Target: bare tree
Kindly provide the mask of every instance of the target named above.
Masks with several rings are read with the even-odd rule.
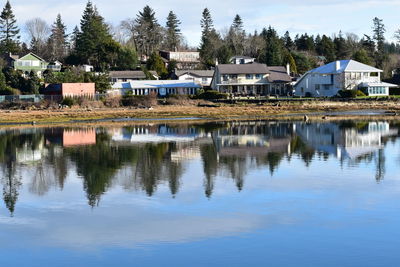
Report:
[[[45,48],[46,44],[51,32],[51,29],[47,22],[40,18],[34,18],[32,19],[27,21],[25,25],[26,30],[30,38],[30,47],[32,51],[40,56],[44,56],[45,52]]]

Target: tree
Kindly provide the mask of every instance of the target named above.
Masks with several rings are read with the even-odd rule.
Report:
[[[384,44],[385,44],[385,39],[384,35],[386,31],[385,26],[383,23],[383,20],[376,17],[373,20],[373,39],[374,39],[376,43],[376,47],[375,56],[376,66],[379,68],[383,68],[383,64],[385,60],[386,56]]]
[[[201,59],[203,64],[208,68],[214,65],[217,54],[217,51],[221,45],[221,40],[219,35],[214,28],[212,19],[209,10],[205,8],[202,14],[202,18],[200,22],[202,30],[202,34],[201,39],[199,50]]]
[[[168,74],[168,72],[161,57],[158,53],[154,52],[147,61],[147,69],[150,70],[155,70],[160,77],[165,78]]]
[[[35,18],[28,20],[25,24],[26,30],[28,33],[31,40],[30,44],[30,48],[32,52],[42,57],[43,57],[47,58],[45,54],[48,50],[46,46],[50,32],[50,28],[47,23],[43,19],[39,18]]]
[[[150,56],[153,52],[157,51],[161,44],[162,40],[162,31],[161,27],[156,19],[154,10],[147,5],[143,9],[143,11],[140,11],[136,18],[134,22],[133,31],[133,37],[135,40],[136,48],[140,55]]]
[[[264,61],[267,65],[272,66],[277,66],[282,64],[283,54],[282,45],[277,33],[270,25],[268,29],[264,29],[262,35],[264,36],[266,44],[265,55]]]
[[[119,70],[135,70],[137,66],[138,61],[137,56],[137,54],[134,48],[129,46],[124,46],[126,47],[123,47],[119,50],[114,69]]]
[[[227,38],[228,43],[230,47],[230,50],[236,55],[242,55],[244,51],[244,47],[245,37],[246,35],[244,30],[243,29],[243,23],[241,17],[237,14],[234,19],[229,31]]]
[[[316,51],[319,55],[325,56],[327,60],[327,62],[331,62],[335,60],[336,59],[335,54],[335,45],[332,40],[332,39],[328,37],[325,35],[323,35],[322,38],[319,39],[321,40],[317,40],[319,38],[316,38]]]
[[[343,36],[341,30],[338,35],[338,36],[335,37],[333,41],[335,46],[336,54],[336,59],[340,60],[344,59],[348,59],[350,55],[349,47],[348,47],[345,39]]]
[[[167,18],[166,27],[167,32],[166,41],[166,47],[171,51],[177,51],[180,44],[181,31],[178,26],[182,23],[177,19],[177,16],[172,12],[174,11],[170,11]]]
[[[67,29],[66,25],[63,22],[60,14],[58,14],[56,19],[52,26],[51,30],[51,34],[48,43],[49,48],[50,52],[50,60],[55,61],[55,60],[62,61],[63,63],[65,56],[66,58],[68,47],[68,34],[66,33]]]
[[[7,1],[5,7],[4,7],[0,16],[0,37],[1,53],[17,53],[19,50],[19,29],[9,1]]]
[[[360,49],[353,54],[352,58],[355,60],[364,64],[371,65],[373,64],[373,59],[370,57],[365,49]]]
[[[294,50],[295,45],[293,41],[290,36],[289,32],[287,31],[286,31],[282,39],[283,42],[286,49],[288,49],[290,52],[293,48]]]
[[[120,45],[113,40],[108,27],[104,22],[104,18],[100,16],[97,10],[90,1],[88,1],[81,20],[81,30],[78,32],[74,52],[77,61],[82,64],[88,64],[93,65],[96,70],[103,71],[108,69],[115,64],[115,61]]]

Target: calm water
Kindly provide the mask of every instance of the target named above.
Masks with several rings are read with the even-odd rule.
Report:
[[[400,124],[381,121],[358,122],[344,121],[335,123],[271,122],[247,122],[199,124],[183,126],[160,124],[126,127],[9,129],[0,129],[0,172],[3,203],[0,207],[0,266],[274,266],[398,266],[400,261],[400,143],[399,134]]]

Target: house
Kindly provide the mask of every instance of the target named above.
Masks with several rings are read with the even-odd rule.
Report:
[[[199,84],[204,87],[210,87],[213,75],[214,75],[214,70],[175,70],[174,76],[172,77],[181,81],[192,81]]]
[[[60,84],[45,84],[45,87],[42,92],[45,95],[54,95],[64,97],[77,97],[81,96],[88,97],[94,97],[95,95],[95,83],[62,83]]]
[[[249,64],[223,64],[217,65],[214,74],[211,84],[212,89],[223,93],[227,93],[238,96],[253,96],[257,95],[261,96],[276,95],[287,95],[291,90],[290,84],[292,80],[289,74],[290,71],[283,67],[269,67],[265,64],[255,63]]]
[[[139,80],[145,80],[149,78],[146,75],[143,71],[139,70],[132,71],[128,70],[130,71],[110,71],[109,74],[110,79],[111,83],[121,82],[125,82]],[[156,71],[149,71],[149,72],[155,79],[159,79],[159,77]]]
[[[255,58],[250,57],[246,56],[232,56],[234,57],[230,58],[229,62],[232,64],[248,64],[253,63],[255,62]]]
[[[122,82],[118,82],[113,84],[111,90],[108,90],[108,94],[113,95],[124,95],[128,93],[132,93],[134,95],[148,95],[154,93],[159,96],[164,97],[172,94],[187,95],[192,95],[196,94],[199,89],[201,89],[200,85],[191,81],[167,80],[137,80],[139,81]]]
[[[83,65],[79,65],[78,67],[81,71],[86,72],[93,72],[94,70],[94,66],[85,64]]]
[[[296,96],[317,97],[329,97],[337,95],[339,90],[361,90],[366,94],[372,96],[389,95],[389,87],[396,87],[396,85],[386,83],[381,81],[381,76],[382,70],[369,66],[353,60],[339,60],[309,71],[298,80],[294,86]]]
[[[33,71],[39,76],[41,76],[43,71],[47,70],[60,71],[61,69],[61,63],[57,61],[50,63],[46,62],[45,60],[38,56],[33,53],[29,53],[21,57],[20,57],[16,55],[9,55],[7,60],[10,67],[12,67],[16,70],[20,70],[25,74],[29,73]]]
[[[159,51],[160,56],[162,57],[167,67],[169,63],[169,62],[174,61],[176,62],[176,68],[180,70],[187,69],[195,69],[199,67],[200,65],[200,53],[196,51]]]

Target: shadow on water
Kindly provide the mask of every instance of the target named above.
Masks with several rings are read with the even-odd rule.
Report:
[[[399,125],[394,123],[371,121],[350,121],[315,123],[293,122],[247,122],[210,123],[175,126],[164,124],[152,124],[140,126],[120,127],[73,128],[1,129],[0,134],[0,155],[1,183],[3,187],[3,199],[12,216],[14,212],[23,180],[32,194],[45,195],[52,188],[63,189],[70,173],[75,173],[80,178],[90,207],[99,205],[102,195],[117,185],[129,191],[143,191],[150,197],[156,192],[160,184],[168,184],[172,196],[179,194],[181,180],[187,162],[194,160],[201,162],[203,173],[204,194],[208,198],[212,197],[217,177],[226,177],[233,180],[239,192],[245,187],[245,176],[254,168],[266,167],[272,177],[284,160],[290,161],[294,157],[301,159],[305,166],[309,166],[313,161],[325,161],[334,158],[340,166],[347,162],[355,166],[364,163],[375,164],[377,183],[385,177],[385,156],[384,149],[387,142],[397,140]]]

